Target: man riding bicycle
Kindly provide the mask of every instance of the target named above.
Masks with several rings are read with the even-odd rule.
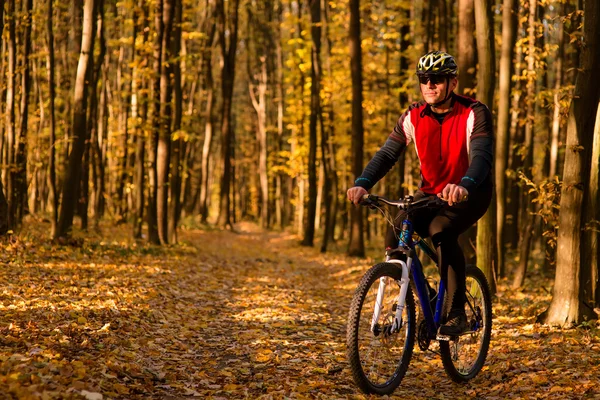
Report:
[[[486,105],[477,101],[454,93],[458,80],[458,67],[453,57],[445,52],[431,51],[420,58],[417,67],[417,75],[423,100],[410,106],[401,116],[385,143],[367,165],[353,187],[347,191],[348,199],[355,204],[392,168],[408,144],[413,143],[420,163],[421,181],[414,195],[415,199],[436,195],[448,202],[448,206],[438,210],[425,209],[410,216],[416,232],[422,237],[431,237],[437,252],[441,278],[448,289],[446,323],[440,327],[439,333],[443,335],[459,335],[469,328],[464,310],[465,296],[465,259],[457,238],[484,215],[490,203],[492,195],[493,131],[491,114]],[[395,219],[394,228],[390,227],[386,237],[386,253],[391,259],[404,257],[398,246],[398,234],[406,215],[402,210]]]

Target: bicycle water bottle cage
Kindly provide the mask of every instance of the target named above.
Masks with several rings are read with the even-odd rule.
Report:
[[[402,249],[408,250],[412,247],[413,243],[412,242],[413,229],[412,222],[408,220],[404,220],[402,225],[403,229],[401,233],[400,232],[399,243],[399,247],[404,248]]]

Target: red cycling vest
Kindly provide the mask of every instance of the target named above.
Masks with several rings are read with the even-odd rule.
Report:
[[[492,134],[486,129],[478,129],[492,125],[490,121],[481,121],[490,117],[487,107],[476,100],[454,94],[454,100],[451,111],[446,115],[441,124],[432,114],[430,107],[424,102],[414,103],[399,119],[396,126],[390,135],[390,139],[400,142],[405,146],[413,141],[420,163],[422,179],[420,190],[428,194],[438,194],[448,183],[459,184],[464,177],[469,165],[470,140],[478,136],[488,136]]]

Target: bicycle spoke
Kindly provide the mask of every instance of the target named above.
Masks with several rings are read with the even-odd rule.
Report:
[[[362,373],[370,385],[377,387],[389,387],[398,383],[390,383],[396,380],[399,384],[399,368],[405,368],[408,364],[408,360],[412,353],[412,341],[407,343],[407,330],[408,326],[405,322],[392,334],[392,330],[396,316],[396,305],[398,301],[400,292],[399,277],[395,278],[384,274],[380,283],[380,277],[374,276],[370,281],[368,287],[365,287],[364,300],[361,305],[357,332],[358,355]],[[414,304],[411,300],[411,306],[404,306],[402,320],[409,321],[408,310],[414,311]],[[392,269],[397,273],[397,267],[386,263],[386,268]],[[410,347],[411,352],[405,355],[407,346]]]

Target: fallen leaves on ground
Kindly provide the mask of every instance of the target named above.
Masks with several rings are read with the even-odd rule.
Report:
[[[160,248],[132,240],[128,227],[104,227],[102,234],[87,234],[79,247],[56,246],[46,239],[48,225],[34,222],[17,238],[3,242],[0,257],[0,397],[23,399],[172,399],[191,398],[228,399],[368,399],[353,384],[345,356],[345,325],[351,296],[362,274],[375,260],[362,260],[299,246],[297,237],[283,233],[262,233],[250,225],[237,226],[238,232],[207,230],[182,230],[179,244]],[[439,398],[532,399],[600,398],[600,340],[598,326],[565,330],[535,324],[535,317],[549,305],[551,282],[538,276],[524,291],[512,291],[502,281],[495,301],[493,339],[486,366],[477,378],[465,385],[454,384],[446,377],[438,355],[416,349],[406,377],[391,399]]]

